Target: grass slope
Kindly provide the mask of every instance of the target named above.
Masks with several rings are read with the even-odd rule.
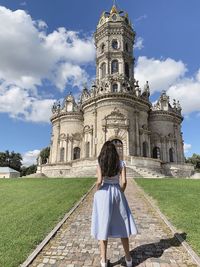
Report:
[[[200,255],[200,180],[172,179],[135,179],[138,185],[139,185],[151,196],[156,200],[158,205],[160,209],[168,218],[177,229],[183,231],[187,233],[187,240],[197,253]]]
[[[28,255],[45,237],[63,217],[65,213],[69,211],[72,206],[80,199],[83,194],[87,192],[94,182],[94,179],[90,178],[54,179],[47,179],[43,178],[37,179],[24,179],[2,180],[0,182],[0,267],[16,267],[25,260]]]

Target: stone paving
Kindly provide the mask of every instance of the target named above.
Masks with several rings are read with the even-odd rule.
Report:
[[[133,261],[133,266],[148,267],[176,267],[197,266],[182,246],[173,235],[169,229],[164,223],[146,200],[135,184],[132,179],[128,179],[128,185],[125,193],[136,222],[139,232],[139,234],[135,237],[130,237],[130,248]],[[90,235],[90,230],[92,206],[93,195],[95,191],[95,188],[87,197],[84,201],[67,220],[54,237],[43,249],[30,266],[35,267],[76,267],[83,266],[87,267],[96,266],[100,266],[100,258],[98,245],[98,241],[94,240]],[[108,257],[110,260],[112,266],[126,266],[124,262],[124,254],[120,239],[109,239],[108,248]],[[182,235],[184,238],[184,233]]]

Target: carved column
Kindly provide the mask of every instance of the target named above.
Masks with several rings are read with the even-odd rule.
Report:
[[[95,117],[95,127],[94,132],[95,130],[94,137],[95,135],[94,142],[94,154],[96,158],[97,154],[97,105],[95,102],[95,109],[94,113]]]
[[[68,161],[71,161],[71,139],[72,141],[71,137],[69,137],[68,146]]]
[[[57,133],[58,133],[57,138],[57,142],[56,157],[56,162],[59,162],[60,160],[60,120],[59,120],[57,128]]]
[[[178,149],[177,142],[178,141],[174,140],[174,152],[173,156],[174,158],[174,162],[178,163]]]
[[[161,155],[161,160],[164,161],[165,156],[165,152],[164,139],[163,137],[160,138],[161,146],[161,153],[160,157]]]
[[[138,118],[139,112],[137,111],[135,111],[135,153],[136,151],[135,155],[138,156],[140,155],[140,145],[139,141],[140,143],[139,136],[139,125]]]
[[[151,158],[151,144],[150,137],[151,133],[149,131],[148,136],[148,157]]]
[[[72,136],[71,143],[71,160],[73,160],[73,143],[74,141]]]
[[[129,129],[127,127],[127,156],[131,155],[130,154],[129,149],[130,142],[129,144]]]
[[[65,151],[64,158],[64,162],[67,162],[67,155],[68,143],[68,139],[66,136],[65,143]]]
[[[91,127],[91,154],[89,155],[94,156],[95,156],[94,153],[94,142],[93,129],[93,124]]]
[[[66,148],[65,152],[66,162],[70,161],[68,159],[68,148],[69,150],[68,146],[69,140],[69,136],[67,133],[66,144]]]
[[[92,130],[90,133],[90,142],[89,153],[89,157],[92,157],[92,144],[93,140],[92,135]]]

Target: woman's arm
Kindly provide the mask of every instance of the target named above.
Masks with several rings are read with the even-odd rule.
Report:
[[[97,177],[96,186],[96,190],[100,190],[99,189],[102,183],[102,176],[101,169],[98,163],[97,170]]]
[[[120,176],[121,178],[121,182],[120,186],[122,191],[124,192],[127,184],[126,172],[126,168],[124,163],[123,166],[121,170]]]

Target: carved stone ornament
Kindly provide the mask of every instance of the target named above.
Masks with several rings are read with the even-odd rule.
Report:
[[[72,133],[73,140],[80,141],[82,140],[82,135],[79,133],[74,133],[73,135]]]
[[[60,140],[65,140],[66,138],[66,134],[62,133],[61,133],[59,137]]]

